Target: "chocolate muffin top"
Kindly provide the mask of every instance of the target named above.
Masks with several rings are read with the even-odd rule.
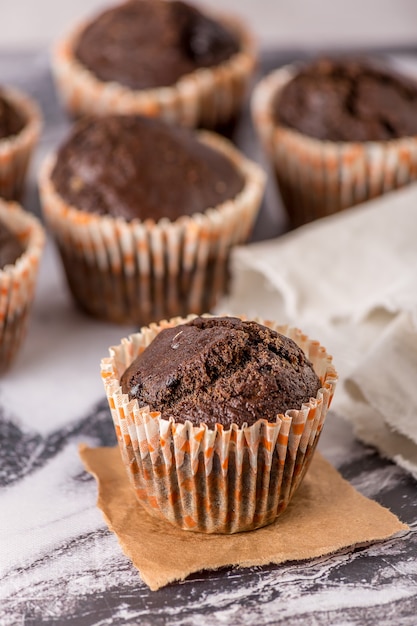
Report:
[[[18,258],[22,255],[25,249],[24,248],[14,233],[0,220],[0,269],[3,269],[7,265],[15,263]]]
[[[127,220],[152,218],[156,221],[164,216],[172,220],[182,215],[189,215],[206,210],[236,196],[243,187],[245,180],[228,158],[198,140],[196,134],[192,130],[171,126],[159,119],[136,116],[108,116],[97,118],[85,118],[75,125],[70,136],[60,149],[52,173],[52,180],[56,189],[66,202],[85,211],[122,217]]]
[[[114,81],[132,89],[145,89],[172,85],[182,76],[200,67],[210,67],[226,60],[240,49],[238,38],[221,24],[204,15],[195,8],[178,0],[169,1],[161,0],[129,0],[124,3],[103,13],[90,23],[81,34],[75,48],[75,57],[102,81]]]
[[[24,128],[26,121],[24,117],[8,100],[6,96],[2,93],[0,88],[0,139],[4,139],[16,135]]]
[[[321,140],[342,141],[377,141],[417,135],[417,82],[402,76],[390,69],[365,60],[347,59],[332,60],[321,59],[300,69],[296,76],[287,84],[273,104],[275,120],[304,134]]]
[[[270,422],[275,421],[277,415],[289,409],[299,409],[303,403],[316,396],[321,384],[304,352],[290,339],[258,323],[230,317],[208,318],[198,317],[188,323],[161,331],[146,349],[123,374],[120,380],[123,392],[138,400],[140,406],[148,405],[151,410],[159,410],[164,420],[172,417],[179,422],[189,420],[196,425],[204,423],[212,430],[217,422],[228,428],[233,423],[242,426],[244,422],[250,425],[262,418]]]

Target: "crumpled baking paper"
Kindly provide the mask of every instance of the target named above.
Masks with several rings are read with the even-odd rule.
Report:
[[[138,501],[132,488],[118,448],[90,448],[81,444],[80,455],[86,469],[98,482],[98,504],[110,529],[116,534],[122,549],[139,571],[142,579],[154,591],[174,581],[182,580],[194,572],[234,565],[244,567],[309,559],[334,552],[345,547],[383,540],[409,528],[392,513],[377,503],[361,495],[316,451],[308,472],[285,512],[273,524],[257,530],[229,535],[196,533],[182,530],[148,514]]]

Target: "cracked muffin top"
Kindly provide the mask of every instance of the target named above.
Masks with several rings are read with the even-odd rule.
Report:
[[[16,135],[23,129],[26,124],[26,120],[21,112],[17,110],[15,106],[9,102],[5,95],[4,96],[0,87],[0,139],[5,139]]]
[[[164,217],[174,220],[180,216],[203,212],[235,197],[244,187],[244,177],[225,155],[199,140],[198,135],[192,130],[173,126],[160,119],[137,116],[111,115],[100,117],[85,117],[74,126],[70,135],[58,151],[51,177],[56,190],[66,202],[80,210],[132,220],[150,218],[156,221]]]
[[[300,409],[303,403],[316,396],[321,384],[319,379],[305,353],[289,338],[253,321],[244,321],[231,317],[196,318],[187,323],[162,330],[142,354],[138,356],[123,374],[120,381],[123,392],[136,399],[140,406],[149,406],[152,411],[161,411],[161,417],[181,422],[190,421],[195,425],[203,423],[213,430],[216,423],[228,428],[233,422],[240,427],[245,423],[250,426],[259,419],[265,419],[270,422],[275,421],[277,415],[292,409]]]

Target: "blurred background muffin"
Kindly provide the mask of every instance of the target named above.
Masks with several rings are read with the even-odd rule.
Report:
[[[271,161],[291,226],[295,227],[370,199],[407,184],[417,179],[417,81],[399,74],[387,65],[364,59],[342,57],[320,59],[304,64],[286,66],[271,73],[258,84],[253,94],[252,105],[253,118],[262,142]]]
[[[35,101],[18,89],[7,86],[0,86],[0,196],[7,200],[19,200],[22,194],[28,167],[33,151],[37,144],[41,130],[41,113]]]
[[[225,139],[212,133],[172,126],[160,119],[136,116],[118,116],[84,117],[75,125],[69,137],[53,158],[47,160],[40,175],[40,189],[44,215],[59,248],[70,288],[75,300],[82,309],[96,317],[122,323],[144,324],[164,317],[209,311],[226,288],[230,247],[247,240],[260,205],[264,187],[264,175],[260,167],[247,159]]]
[[[57,85],[65,106],[72,115],[116,113],[136,113],[160,117],[186,126],[224,129],[232,125],[239,113],[250,77],[255,66],[255,53],[252,39],[246,27],[237,19],[223,16],[213,17],[180,0],[128,0],[105,11],[85,23],[79,25],[58,43],[54,51],[52,62]]]
[[[30,311],[33,299],[40,260],[45,240],[43,228],[37,218],[22,209],[17,203],[0,200],[0,372],[4,372],[12,363],[21,345],[25,335]]]

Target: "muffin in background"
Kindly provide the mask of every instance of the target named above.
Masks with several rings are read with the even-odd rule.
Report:
[[[19,200],[22,194],[31,156],[39,138],[42,124],[40,111],[36,102],[19,90],[8,86],[0,86],[0,196],[7,200]]]
[[[156,117],[116,116],[85,117],[75,125],[68,139],[54,156],[46,160],[40,175],[40,190],[44,217],[57,242],[70,288],[76,302],[86,313],[109,321],[142,325],[162,318],[203,312],[212,308],[227,286],[228,260],[231,247],[246,240],[249,236],[261,202],[265,178],[261,169],[242,155],[225,139],[212,133],[173,126]]]
[[[283,202],[292,228],[355,205],[417,180],[417,81],[399,74],[387,65],[368,60],[347,58],[326,58],[303,64],[286,66],[271,73],[256,86],[252,98],[252,114],[259,136],[273,167]]]
[[[45,238],[43,229],[39,221],[32,215],[22,209],[17,203],[0,200],[0,372],[7,370],[13,361],[22,343],[26,332],[27,324],[33,299],[40,260],[44,245]]]
[[[65,107],[71,115],[120,113],[125,114],[139,114],[162,117],[168,121],[191,127],[201,127],[218,130],[232,125],[239,114],[256,59],[252,38],[246,27],[235,17],[211,16],[179,0],[127,0],[80,24],[59,41],[53,52],[52,65],[58,89]]]
[[[274,322],[231,317],[191,316],[154,324],[123,340],[119,346],[110,348],[110,357],[102,359],[101,370],[123,460],[138,500],[150,513],[186,530],[210,533],[232,533],[250,530],[272,523],[285,509],[301,482],[313,456],[335,388],[337,376],[330,357],[317,341],[312,341],[298,330],[279,326]]]

